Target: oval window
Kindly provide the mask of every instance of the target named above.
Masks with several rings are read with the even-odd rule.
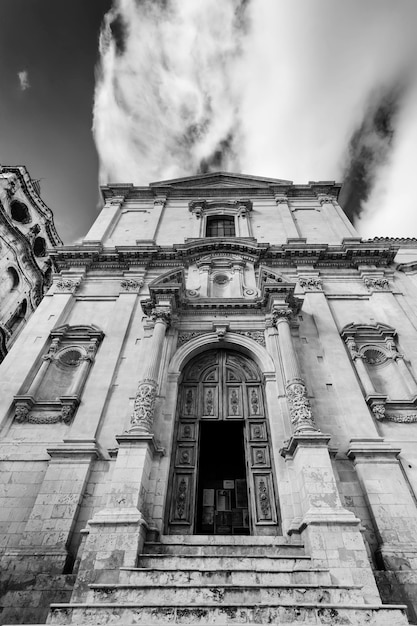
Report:
[[[31,219],[29,211],[26,205],[22,202],[15,200],[10,203],[11,215],[13,220],[18,222],[24,224],[31,222]]]
[[[34,241],[33,248],[34,253],[36,257],[44,257],[46,254],[46,244],[45,240],[41,237],[36,237]]]

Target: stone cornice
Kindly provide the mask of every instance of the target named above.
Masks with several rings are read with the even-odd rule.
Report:
[[[362,265],[373,265],[379,267],[386,267],[392,263],[398,250],[399,245],[378,241],[372,242],[346,239],[341,245],[309,244],[302,240],[292,240],[288,243],[277,246],[257,242],[255,238],[208,238],[189,239],[184,243],[165,247],[154,245],[120,246],[113,248],[103,248],[100,244],[90,245],[64,246],[56,249],[51,253],[58,271],[77,266],[97,267],[117,269],[125,269],[130,266],[139,265],[145,266],[172,263],[173,268],[185,261],[191,262],[196,258],[214,252],[219,252],[246,255],[254,261],[273,266],[298,266],[307,264],[319,267],[357,268]]]

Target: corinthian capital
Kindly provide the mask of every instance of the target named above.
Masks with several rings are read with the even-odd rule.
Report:
[[[272,312],[272,319],[273,325],[277,326],[277,323],[281,321],[285,321],[289,322],[293,314],[293,310],[289,308],[274,308]]]

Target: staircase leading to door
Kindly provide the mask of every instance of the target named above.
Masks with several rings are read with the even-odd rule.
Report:
[[[332,578],[329,570],[315,567],[301,545],[279,537],[207,536],[187,536],[163,536],[160,542],[147,542],[137,568],[121,568],[118,584],[91,584],[86,603],[52,604],[48,622],[54,624],[189,624],[277,624],[287,626],[296,624],[333,625],[404,626],[408,624],[403,607],[365,604],[360,587],[339,585]]]

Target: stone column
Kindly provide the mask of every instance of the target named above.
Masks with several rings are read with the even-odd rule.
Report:
[[[314,422],[310,404],[307,394],[306,386],[301,376],[299,365],[292,339],[290,325],[289,321],[293,313],[291,309],[287,308],[277,308],[273,310],[273,321],[278,331],[278,339],[283,365],[285,381],[285,389],[289,405],[291,420],[294,429],[294,433],[317,432],[318,430]]]
[[[132,432],[151,434],[153,431],[153,422],[156,396],[157,394],[157,383],[161,356],[166,330],[170,323],[170,313],[167,307],[158,307],[152,311],[151,316],[155,323],[152,337],[146,357],[146,361],[143,373],[143,379],[139,382],[134,403],[134,409],[131,418],[129,431]]]

